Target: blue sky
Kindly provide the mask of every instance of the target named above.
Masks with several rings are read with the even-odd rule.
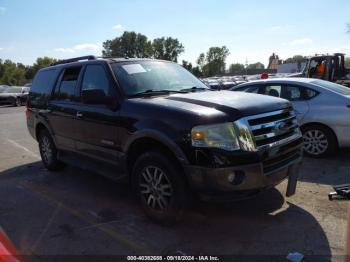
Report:
[[[0,0],[0,58],[30,64],[39,56],[49,56],[59,58],[65,58],[89,54],[100,54],[103,41],[121,35],[124,30],[140,32],[152,39],[157,37],[170,36],[178,38],[185,46],[185,53],[179,58],[195,62],[200,52],[206,52],[209,47],[226,45],[230,51],[227,63],[239,62],[244,64],[246,60],[250,63],[259,61],[267,64],[268,56],[274,52],[284,59],[295,54],[310,55],[317,53],[345,52],[350,55],[350,34],[346,34],[346,24],[350,22],[350,1],[346,0],[271,1],[199,0],[176,1],[156,0],[38,0]]]

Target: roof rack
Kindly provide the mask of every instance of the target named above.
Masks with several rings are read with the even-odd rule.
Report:
[[[69,63],[76,62],[83,60],[96,60],[97,58],[95,56],[91,55],[87,56],[85,56],[73,58],[70,59],[60,60],[56,62],[51,64],[50,66],[60,65],[61,64],[65,64]]]

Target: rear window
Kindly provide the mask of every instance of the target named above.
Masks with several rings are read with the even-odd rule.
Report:
[[[346,87],[342,85],[336,84],[328,81],[320,80],[314,80],[316,81],[312,81],[311,83],[322,87],[329,90],[337,93],[343,95],[350,95],[350,88]]]
[[[35,93],[39,93],[48,95],[51,94],[51,91],[57,76],[57,72],[56,68],[51,70],[47,70],[39,71],[35,77],[31,88],[31,92]]]
[[[28,105],[28,106],[41,107],[45,107],[48,98],[51,94],[52,89],[54,84],[57,77],[58,71],[55,69],[49,69],[51,70],[47,70],[39,71],[36,75],[33,81],[33,83],[29,94]]]

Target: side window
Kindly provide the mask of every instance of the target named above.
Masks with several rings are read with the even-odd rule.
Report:
[[[281,85],[275,84],[273,85],[266,85],[264,90],[263,94],[276,97],[281,97],[281,93],[282,89]]]
[[[253,93],[258,93],[259,91],[259,87],[261,86],[256,85],[254,86],[247,86],[240,88],[236,89],[236,91],[246,92]]]
[[[307,100],[311,99],[319,94],[317,91],[307,88],[305,88],[305,93],[304,95],[306,100]]]
[[[282,94],[281,97],[290,101],[298,101],[303,100],[303,97],[302,92],[300,88],[296,86],[284,86],[282,90]]]
[[[88,65],[86,68],[83,79],[82,90],[84,90],[99,89],[104,91],[105,95],[109,95],[109,81],[105,71],[103,67],[99,65]]]
[[[56,97],[61,100],[72,100],[75,96],[76,89],[81,69],[81,67],[74,67],[72,68],[66,68],[63,74],[59,86],[58,94],[56,96]]]

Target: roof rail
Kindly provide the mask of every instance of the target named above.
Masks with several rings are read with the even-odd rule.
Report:
[[[73,58],[70,59],[60,60],[54,63],[50,64],[50,66],[54,66],[57,65],[70,63],[79,61],[84,60],[96,60],[96,57],[92,55],[88,55],[90,56],[85,56]]]

